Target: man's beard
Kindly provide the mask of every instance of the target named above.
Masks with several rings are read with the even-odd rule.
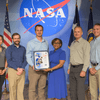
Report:
[[[14,42],[15,45],[19,45],[20,43],[20,41],[18,41]],[[19,43],[16,43],[17,42]]]

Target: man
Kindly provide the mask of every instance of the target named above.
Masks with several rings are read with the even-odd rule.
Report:
[[[90,57],[90,45],[87,41],[82,38],[82,36],[83,32],[81,27],[80,26],[76,26],[74,30],[74,35],[75,39],[72,43],[70,49],[70,62],[68,71],[68,75],[70,73],[69,77],[70,83],[70,84],[71,100],[85,100],[85,84],[84,86],[85,81],[87,68],[89,67]]]
[[[99,100],[100,100],[100,24],[98,23],[94,25],[93,29],[93,33],[95,37],[95,39],[91,41],[90,46],[91,46],[90,55],[90,61],[89,72],[90,70],[89,79],[89,83],[91,96],[91,100],[97,100],[98,98],[98,86],[99,88]]]
[[[8,70],[8,76],[9,86],[10,96],[10,100],[16,100],[16,90],[17,92],[17,100],[24,100],[23,92],[25,80],[25,67],[27,64],[25,54],[26,56],[26,51],[24,47],[20,45],[20,35],[18,33],[14,33],[12,36],[12,41],[15,43],[11,45],[7,48],[6,52],[6,56],[9,69]]]
[[[45,98],[44,94],[46,85],[47,73],[46,73],[42,71],[37,70],[39,71],[33,70],[35,69],[34,67],[34,63],[33,52],[36,51],[44,50],[48,50],[48,42],[44,39],[42,38],[43,30],[43,26],[41,25],[36,25],[35,28],[36,38],[35,38],[32,40],[28,42],[27,47],[26,55],[27,61],[29,65],[29,100],[37,100],[38,97],[38,100],[45,100]],[[36,89],[38,89],[38,94],[37,96]]]

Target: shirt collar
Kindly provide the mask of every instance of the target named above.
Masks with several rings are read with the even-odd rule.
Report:
[[[100,40],[100,36],[96,38],[94,38],[94,42],[96,39],[97,41]]]
[[[80,43],[81,42],[83,38],[81,37],[78,41],[74,40],[74,42],[76,42]]]
[[[19,48],[22,46],[20,44],[19,47],[16,47],[14,43],[13,45],[14,47]]]
[[[35,36],[35,41],[40,42],[36,37]],[[46,42],[45,41],[42,37],[42,42]]]
[[[58,52],[62,49],[60,48],[55,51],[54,49],[54,52]]]

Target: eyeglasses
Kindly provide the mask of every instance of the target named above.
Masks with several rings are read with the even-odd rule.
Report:
[[[56,44],[61,44],[59,43],[53,43]]]

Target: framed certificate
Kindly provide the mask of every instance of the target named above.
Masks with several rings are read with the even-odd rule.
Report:
[[[49,53],[46,51],[35,51],[33,52],[34,56],[34,66],[35,70],[40,70],[49,68]]]

